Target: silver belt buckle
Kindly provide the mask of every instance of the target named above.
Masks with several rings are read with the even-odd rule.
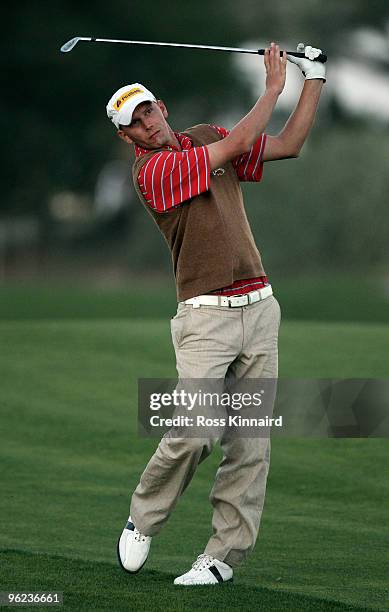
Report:
[[[261,299],[261,295],[259,291],[255,290],[248,294],[249,304],[255,303]]]
[[[239,307],[244,306],[248,304],[248,299],[247,295],[244,295],[240,296],[231,296],[229,299],[229,306],[232,307]],[[234,300],[234,302],[231,301]]]

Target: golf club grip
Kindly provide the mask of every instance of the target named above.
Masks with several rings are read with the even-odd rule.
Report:
[[[308,59],[305,55],[304,53],[295,51],[293,52],[287,51],[287,54],[293,56],[301,58]],[[327,61],[327,55],[322,53],[316,58],[312,61],[317,61],[321,63],[326,63]],[[265,51],[265,49],[259,49],[258,52],[259,55],[264,55]]]

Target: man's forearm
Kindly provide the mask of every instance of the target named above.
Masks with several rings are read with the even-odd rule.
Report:
[[[311,80],[306,80],[298,103],[294,111],[287,122],[285,126],[278,136],[279,140],[283,141],[285,149],[292,155],[298,155],[308,135],[313,124],[323,85],[323,81],[319,79],[313,79]]]
[[[256,142],[265,129],[270,119],[279,96],[279,92],[272,90],[266,90],[262,97],[256,103],[249,113],[238,122],[231,131],[228,137],[231,142],[235,141],[241,145],[242,153],[248,151],[252,145]]]
[[[207,146],[211,171],[224,163],[231,161],[239,155],[243,154],[249,150],[251,146],[255,143],[268,124],[278,98],[284,87],[285,81],[287,57],[284,51],[281,58],[279,46],[272,43],[270,48],[265,49],[264,61],[266,72],[266,86],[265,93],[257,102],[249,113],[233,128],[228,136],[220,141],[214,142]]]

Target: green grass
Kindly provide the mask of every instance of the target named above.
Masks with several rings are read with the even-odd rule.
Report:
[[[272,587],[268,587],[245,584],[226,584],[219,588],[199,587],[191,589],[172,587],[171,583],[175,576],[173,572],[145,568],[140,575],[129,577],[109,563],[84,561],[54,556],[8,551],[0,555],[8,585],[21,586],[15,579],[15,566],[29,578],[24,583],[35,590],[48,591],[63,590],[65,609],[86,610],[113,610],[117,611],[140,610],[216,610],[227,609],[248,610],[295,611],[312,610],[319,612],[355,612],[368,609],[364,607],[351,606],[327,599],[325,600],[285,591],[277,583]],[[28,608],[22,608],[36,611],[37,607]]]
[[[128,282],[128,288],[104,290],[83,285],[64,286],[64,284],[54,283],[48,285],[15,283],[2,285],[0,289],[0,320],[16,320],[67,319],[158,318],[170,317],[176,306],[176,300],[174,286],[171,279],[157,279],[146,281],[135,278]],[[296,277],[286,280],[275,276],[271,278],[273,288],[282,308],[284,319],[323,321],[348,321],[382,323],[389,323],[389,303],[388,282],[384,277],[361,275],[357,277],[344,275],[318,275],[314,277]]]
[[[274,611],[349,610],[388,610],[389,516],[388,443],[381,439],[274,439],[267,497],[258,544],[249,561],[235,572],[235,584],[209,590],[201,587],[187,592],[172,585],[173,577],[185,571],[210,537],[211,511],[207,499],[220,456],[218,450],[203,464],[161,535],[154,540],[146,568],[134,578],[119,571],[115,556],[116,540],[128,512],[129,496],[157,441],[137,438],[136,387],[138,377],[173,377],[175,373],[168,321],[150,320],[9,321],[0,323],[1,416],[2,441],[0,449],[2,472],[0,507],[1,589],[64,590],[65,610],[139,610],[230,609]],[[389,343],[389,328],[384,325],[285,323],[280,330],[280,375],[302,377],[326,376],[347,377],[387,376],[387,347]]]

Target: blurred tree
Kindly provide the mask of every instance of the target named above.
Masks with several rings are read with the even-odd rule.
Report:
[[[113,129],[105,116],[105,105],[113,91],[126,82],[144,81],[160,97],[166,99],[173,116],[184,100],[190,101],[189,112],[200,120],[211,107],[222,108],[224,98],[238,88],[239,80],[225,54],[200,51],[164,49],[105,44],[81,44],[71,53],[66,55],[59,52],[61,44],[76,34],[140,40],[158,40],[206,43],[219,42],[224,43],[237,42],[240,33],[234,32],[234,15],[229,11],[220,11],[221,4],[200,0],[195,4],[187,4],[184,11],[179,0],[172,0],[168,3],[156,0],[149,4],[119,0],[111,4],[98,0],[91,5],[62,0],[53,3],[40,2],[5,5],[2,17],[7,26],[2,38],[3,78],[7,95],[2,98],[1,126],[4,146],[1,162],[5,178],[0,208],[14,212],[24,210],[40,210],[49,193],[63,188],[91,191],[100,168],[114,151]],[[212,24],[212,36],[207,25]]]
[[[39,0],[33,3],[22,2],[3,5],[2,61],[3,93],[1,101],[0,126],[3,139],[1,158],[3,177],[0,213],[13,214],[31,212],[44,215],[49,197],[59,191],[73,190],[80,193],[92,194],[100,170],[107,161],[127,154],[115,138],[113,127],[106,118],[105,105],[112,92],[126,82],[142,81],[165,101],[170,111],[173,128],[182,129],[189,125],[247,109],[252,100],[246,81],[237,73],[228,54],[203,51],[163,49],[107,44],[80,44],[71,54],[60,54],[59,47],[74,35],[91,35],[116,38],[228,45],[239,45],[248,40],[312,41],[333,54],[342,49],[343,36],[350,28],[369,25],[383,30],[389,22],[389,3],[385,0],[339,2],[335,0],[294,0],[291,4],[281,0],[264,3],[246,0],[238,5],[235,0],[203,0],[184,4],[178,0],[145,2],[117,0],[114,4],[96,0],[93,5],[72,0],[58,0],[54,3]],[[320,237],[312,233],[312,251],[320,243],[322,250],[316,257],[325,266],[324,253],[335,258],[342,240],[349,244],[349,263],[362,259],[358,240],[348,235],[347,224],[351,214],[351,226],[362,227],[354,215],[356,202],[361,216],[362,196],[369,198],[375,221],[370,232],[365,228],[360,236],[366,245],[374,236],[384,242],[383,229],[389,221],[389,214],[382,205],[386,176],[381,160],[387,159],[385,139],[369,131],[368,125],[360,132],[355,121],[347,121],[340,109],[332,106],[330,116],[332,128],[329,135],[315,128],[316,140],[309,145],[315,152],[315,159],[326,165],[328,181],[318,191],[311,157],[307,166],[302,157],[297,174],[293,164],[280,165],[274,179],[271,168],[261,196],[272,207],[252,212],[256,230],[280,216],[280,237],[297,241],[299,223],[323,227]],[[355,189],[355,169],[363,166],[355,157],[360,148],[354,150],[355,137],[373,152],[377,168],[382,168],[382,178],[374,180],[374,189]],[[140,260],[155,261],[152,256],[164,246],[155,235],[148,244],[133,246]],[[377,242],[368,254],[372,262],[381,259],[382,244]],[[297,200],[300,208],[285,205],[291,192]],[[314,192],[318,208],[314,214],[308,194]],[[301,266],[308,256],[302,250],[295,263]],[[329,163],[328,153],[334,151],[339,158]],[[276,262],[278,254],[269,243],[269,252]],[[374,169],[373,162],[369,165],[371,178]],[[260,59],[257,70],[264,70]],[[304,189],[300,179],[304,172]]]

